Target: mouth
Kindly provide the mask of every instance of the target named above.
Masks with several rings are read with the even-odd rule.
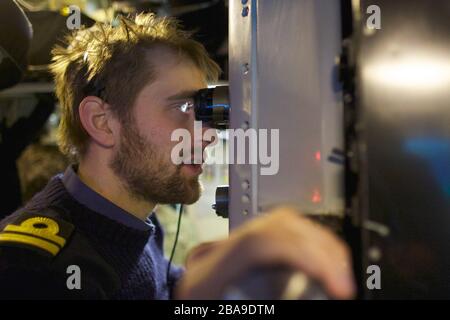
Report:
[[[203,150],[201,152],[202,158],[195,158],[194,153],[195,155],[194,151],[181,165],[181,167],[184,168],[183,170],[188,172],[191,175],[196,175],[196,176],[200,175],[203,171],[203,164],[205,163],[206,159],[203,155]]]

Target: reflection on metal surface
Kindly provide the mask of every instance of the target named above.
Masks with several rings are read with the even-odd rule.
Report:
[[[352,8],[354,16],[355,21],[358,22],[361,20],[361,5],[360,0],[352,0]]]
[[[368,220],[367,220],[363,222],[363,227],[368,230],[372,232],[374,232],[380,236],[385,237],[389,236],[390,232],[389,227],[380,223]]]
[[[393,1],[378,0],[383,17],[383,28],[370,38],[364,35],[365,21],[361,20],[356,26],[356,117],[357,148],[359,192],[355,207],[362,215],[361,221],[376,222],[375,229],[373,224],[363,228],[363,246],[362,251],[366,258],[361,269],[365,272],[367,265],[371,265],[368,248],[378,247],[381,251],[380,266],[383,281],[382,290],[366,290],[365,298],[450,298],[450,200],[449,196],[450,164],[450,22],[450,3],[446,0],[435,0],[432,5],[426,0]],[[368,0],[361,0],[360,15],[374,2]],[[382,231],[378,226],[386,226],[389,231],[386,237]]]
[[[446,196],[450,198],[450,141],[440,138],[412,138],[407,140],[406,140],[404,145],[405,151],[417,156],[421,157],[425,160],[431,171],[436,181],[441,188],[441,190]]]
[[[366,66],[363,71],[363,77],[369,80],[388,87],[393,88],[416,90],[424,91],[446,87],[450,87],[450,63],[447,59],[440,59],[432,56],[418,57],[415,56],[410,58],[408,57],[398,59],[391,57],[385,61],[381,61],[376,64]]]

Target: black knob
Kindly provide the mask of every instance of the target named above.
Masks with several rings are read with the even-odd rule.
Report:
[[[216,203],[212,206],[218,216],[220,216],[224,218],[228,218],[228,190],[229,186],[218,186],[216,190],[215,199]]]

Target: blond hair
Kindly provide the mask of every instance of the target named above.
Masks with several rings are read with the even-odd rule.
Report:
[[[52,51],[53,58],[51,68],[55,80],[56,94],[60,102],[61,110],[61,119],[58,131],[58,143],[62,152],[76,161],[85,153],[89,138],[80,121],[78,110],[79,105],[83,98],[89,95],[97,95],[109,103],[119,119],[126,119],[130,114],[130,110],[137,95],[144,86],[155,79],[154,66],[158,61],[152,61],[151,50],[157,47],[165,47],[191,60],[205,76],[207,82],[216,82],[220,73],[220,68],[214,61],[210,59],[203,45],[191,38],[192,33],[180,29],[177,19],[166,17],[159,17],[153,14],[140,14],[133,18],[119,17],[116,26],[97,23],[92,28],[83,28],[66,37],[67,46],[56,46]]]

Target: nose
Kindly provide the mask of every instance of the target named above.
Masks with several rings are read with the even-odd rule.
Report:
[[[202,151],[211,144],[218,142],[217,130],[213,128],[206,122],[196,120],[195,115],[192,115],[192,118],[190,118],[191,126],[191,133],[195,133],[192,135],[193,141],[192,139],[193,145],[197,148],[202,148]],[[199,122],[201,125],[201,136],[200,138],[195,128],[198,128]]]
[[[204,123],[202,123],[201,132],[201,137],[198,133],[200,133],[199,131],[198,131],[192,135],[193,141],[193,145],[195,149],[200,149],[200,147],[203,152],[210,144],[215,143],[218,141],[217,131],[214,129],[208,126],[204,126]]]

